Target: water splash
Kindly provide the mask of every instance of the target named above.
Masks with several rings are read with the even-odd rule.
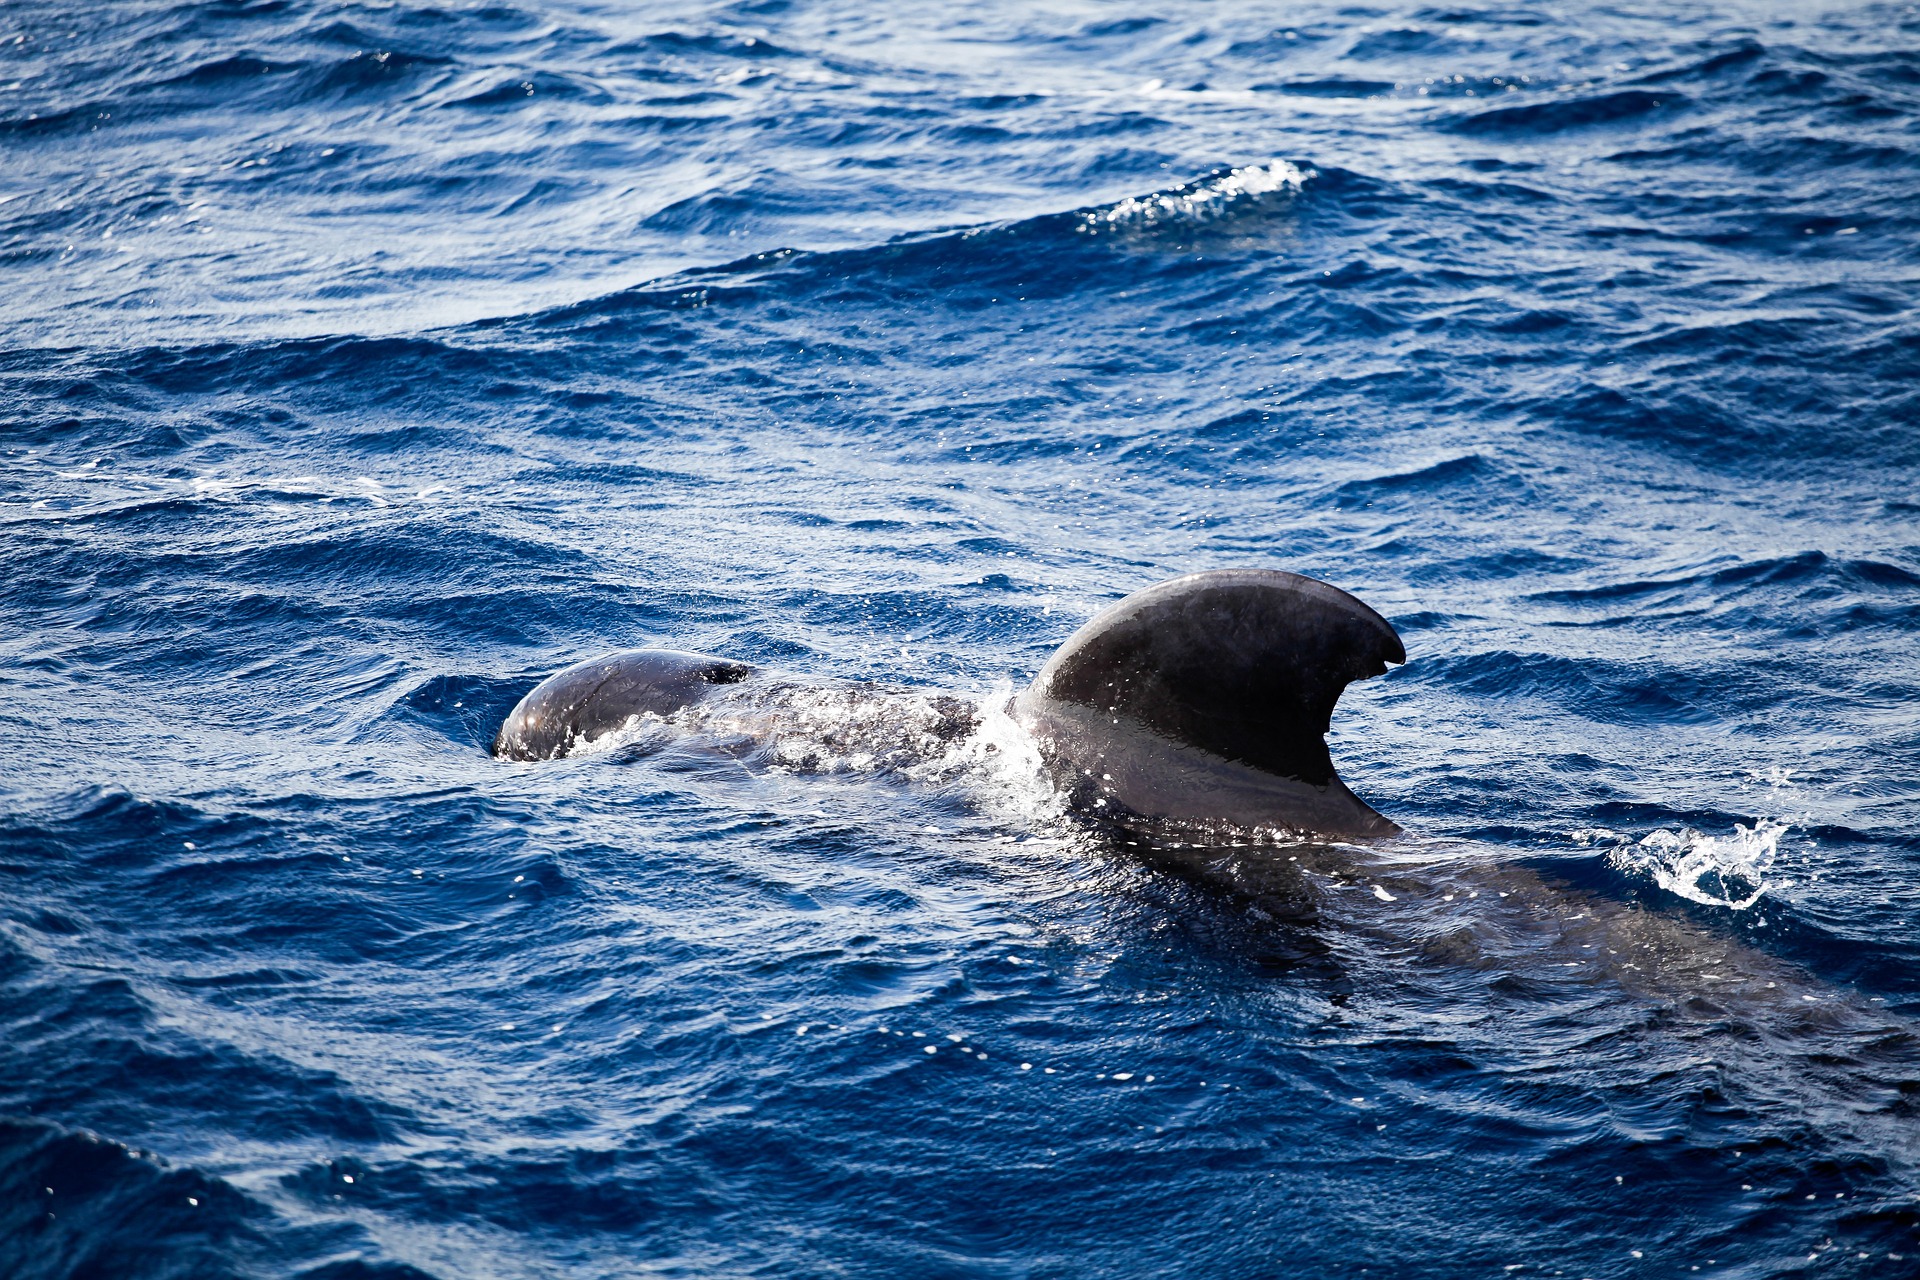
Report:
[[[1036,741],[1011,713],[1015,689],[1009,680],[1000,680],[981,697],[977,706],[977,728],[935,764],[936,768],[961,781],[982,811],[999,821],[1030,827],[1046,827],[1066,816],[1067,798],[1054,784]]]
[[[1687,827],[1677,832],[1657,829],[1634,844],[1623,840],[1608,853],[1608,863],[1629,873],[1650,875],[1661,888],[1696,903],[1742,911],[1754,906],[1772,885],[1764,878],[1773,865],[1780,838],[1791,828],[1784,822],[1761,817],[1751,827],[1737,823],[1731,836],[1711,836]],[[1596,831],[1574,833],[1585,844],[1614,833]]]
[[[1058,817],[1065,811],[1065,799],[1053,786],[1036,742],[1011,716],[1013,685],[1003,680],[976,698],[928,690],[855,683],[739,685],[666,716],[641,713],[597,738],[576,743],[568,754],[585,756],[688,739],[752,758],[774,771],[799,774],[891,776],[924,786],[961,786],[974,804],[997,819],[1029,825]]]
[[[1188,223],[1221,216],[1243,200],[1264,196],[1297,194],[1314,173],[1282,159],[1267,164],[1243,167],[1140,197],[1129,197],[1107,207],[1083,213],[1078,230],[1091,234],[1110,227],[1144,229],[1168,222]]]

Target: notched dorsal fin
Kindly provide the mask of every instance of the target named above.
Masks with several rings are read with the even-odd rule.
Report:
[[[1187,575],[1131,595],[1104,610],[1068,639],[1039,673],[1023,701],[1071,703],[1146,727],[1161,737],[1276,776],[1323,788],[1336,778],[1324,739],[1334,706],[1347,683],[1382,673],[1406,659],[1404,646],[1389,622],[1353,596],[1320,581],[1276,570],[1225,570]]]

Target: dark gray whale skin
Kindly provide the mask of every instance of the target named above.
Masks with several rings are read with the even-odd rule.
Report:
[[[504,721],[493,744],[493,754],[501,759],[536,761],[555,759],[644,715],[668,716],[705,697],[717,686],[736,684],[757,673],[751,665],[699,654],[661,649],[640,649],[614,653],[577,663],[547,678],[521,699]]]
[[[1105,609],[1067,640],[1013,703],[1012,714],[1034,737],[1053,777],[1075,806],[1102,821],[1226,825],[1345,837],[1387,837],[1400,829],[1349,791],[1335,772],[1324,740],[1334,705],[1348,683],[1376,675],[1407,658],[1392,625],[1356,598],[1323,582],[1277,570],[1223,570],[1187,575],[1138,592]],[[753,666],[699,654],[641,648],[590,659],[551,676],[526,695],[505,720],[492,748],[497,757],[526,761],[554,759],[645,714],[665,717],[761,674]]]
[[[1182,576],[1128,596],[1097,615],[1065,642],[1016,701],[1013,714],[1036,739],[1058,782],[1081,808],[1174,823],[1209,822],[1336,836],[1387,836],[1400,829],[1348,791],[1333,767],[1324,738],[1334,706],[1347,683],[1380,674],[1407,659],[1402,641],[1387,620],[1346,592],[1314,579],[1276,570],[1224,570]]]

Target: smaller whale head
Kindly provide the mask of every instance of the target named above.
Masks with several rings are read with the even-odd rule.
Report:
[[[498,758],[526,761],[554,759],[647,715],[666,717],[707,695],[715,686],[737,683],[756,672],[751,665],[699,654],[660,649],[640,649],[614,653],[575,664],[546,679],[521,699],[500,727],[492,752]]]

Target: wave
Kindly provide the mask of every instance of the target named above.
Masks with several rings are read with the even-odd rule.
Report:
[[[1452,128],[1466,134],[1542,134],[1616,123],[1660,113],[1670,114],[1690,101],[1678,92],[1628,89],[1527,103],[1470,114],[1455,121]]]
[[[35,1119],[0,1116],[0,1271],[12,1280],[66,1280],[87,1275],[121,1280],[239,1280],[267,1273],[297,1276],[299,1280],[430,1280],[427,1274],[407,1264],[378,1259],[362,1231],[342,1221],[295,1226],[230,1183],[87,1131]]]
[[[1218,172],[1203,179],[1139,197],[1129,197],[1106,206],[1078,212],[1078,230],[1096,234],[1107,228],[1143,229],[1169,223],[1192,224],[1239,215],[1261,197],[1292,197],[1301,191],[1314,173],[1282,159],[1268,163]]]
[[[1742,689],[1737,670],[1712,671],[1698,667],[1680,669],[1650,658],[1612,658],[1493,650],[1474,653],[1423,657],[1424,678],[1446,684],[1448,688],[1490,700],[1539,700],[1605,724],[1702,724],[1724,714],[1729,705],[1753,707],[1763,705],[1772,688],[1750,680]]]
[[[358,51],[331,61],[271,61],[247,55],[225,56],[151,81],[129,84],[112,96],[0,119],[0,134],[44,135],[122,129],[133,123],[150,127],[172,117],[208,111],[230,111],[236,104],[251,101],[282,107],[290,101],[317,105],[358,99],[374,93],[406,99],[422,92],[424,76],[451,76],[455,66],[450,58],[391,49]]]
[[[1392,82],[1348,77],[1332,76],[1257,83],[1252,86],[1254,90],[1301,96],[1323,98],[1365,98],[1381,96],[1392,93],[1398,86]]]
[[[1660,578],[1634,578],[1591,586],[1569,587],[1532,593],[1528,599],[1575,609],[1579,625],[1609,625],[1624,617],[1645,618],[1667,613],[1713,616],[1723,621],[1759,616],[1759,610],[1797,605],[1805,623],[1834,634],[1877,628],[1902,631],[1920,619],[1920,571],[1890,562],[1863,558],[1843,558],[1812,550],[1791,555],[1727,564]]]
[[[108,94],[0,119],[0,134],[92,131],[136,121],[149,123],[251,105],[282,111],[291,104],[311,107],[384,105],[407,112],[509,105],[551,96],[608,105],[615,100],[601,82],[607,71],[543,71],[540,58],[586,33],[560,29],[550,18],[501,5],[441,15],[432,24],[404,9],[387,15],[357,7],[354,22],[270,4],[227,15],[209,12],[210,6],[182,6],[159,20],[115,31],[117,61],[129,71]],[[738,84],[764,62],[779,65],[815,60],[760,36],[735,32],[663,31],[623,40],[600,34],[599,62],[625,80],[687,85]],[[235,32],[235,18],[253,19]],[[825,73],[805,68],[802,79]]]
[[[1289,213],[1300,196],[1317,185],[1332,185],[1337,191],[1367,183],[1340,181],[1353,176],[1283,160],[1217,170],[1200,179],[1106,203],[1022,219],[909,234],[883,244],[835,250],[778,249],[760,252],[717,266],[678,273],[616,293],[515,318],[479,323],[474,330],[525,324],[544,328],[596,320],[631,311],[678,311],[732,306],[768,294],[791,297],[830,287],[844,305],[858,286],[873,290],[873,301],[896,305],[901,296],[936,290],[943,305],[965,307],[1003,300],[955,293],[956,285],[1013,286],[1017,292],[1008,302],[1065,295],[1107,273],[1114,260],[1106,254],[1087,255],[1074,243],[1107,245],[1117,252],[1186,251],[1195,233],[1256,231],[1272,217]]]
[[[259,1242],[260,1207],[226,1184],[189,1170],[171,1168],[150,1153],[43,1121],[0,1117],[0,1271],[16,1280],[50,1280],[81,1275],[123,1276],[128,1280],[168,1280],[200,1275],[214,1280],[246,1273],[235,1253]]]
[[[1863,559],[1837,559],[1817,550],[1743,563],[1688,575],[1659,579],[1637,579],[1595,587],[1562,589],[1534,594],[1533,599],[1566,603],[1594,603],[1645,597],[1706,587],[1718,590],[1827,579],[1850,586],[1907,589],[1920,587],[1920,573],[1889,563]]]
[[[1435,495],[1453,491],[1463,498],[1488,489],[1498,489],[1513,493],[1524,491],[1524,483],[1508,468],[1481,454],[1471,453],[1441,460],[1422,467],[1342,482],[1334,491],[1334,500],[1342,507],[1363,507],[1382,502],[1429,500]]]
[[[1739,37],[1728,47],[1718,47],[1716,41],[1695,47],[1704,55],[1637,76],[1634,82],[1642,84],[1662,84],[1678,81],[1709,79],[1726,70],[1745,66],[1766,56],[1768,50],[1761,42],[1750,37]]]

